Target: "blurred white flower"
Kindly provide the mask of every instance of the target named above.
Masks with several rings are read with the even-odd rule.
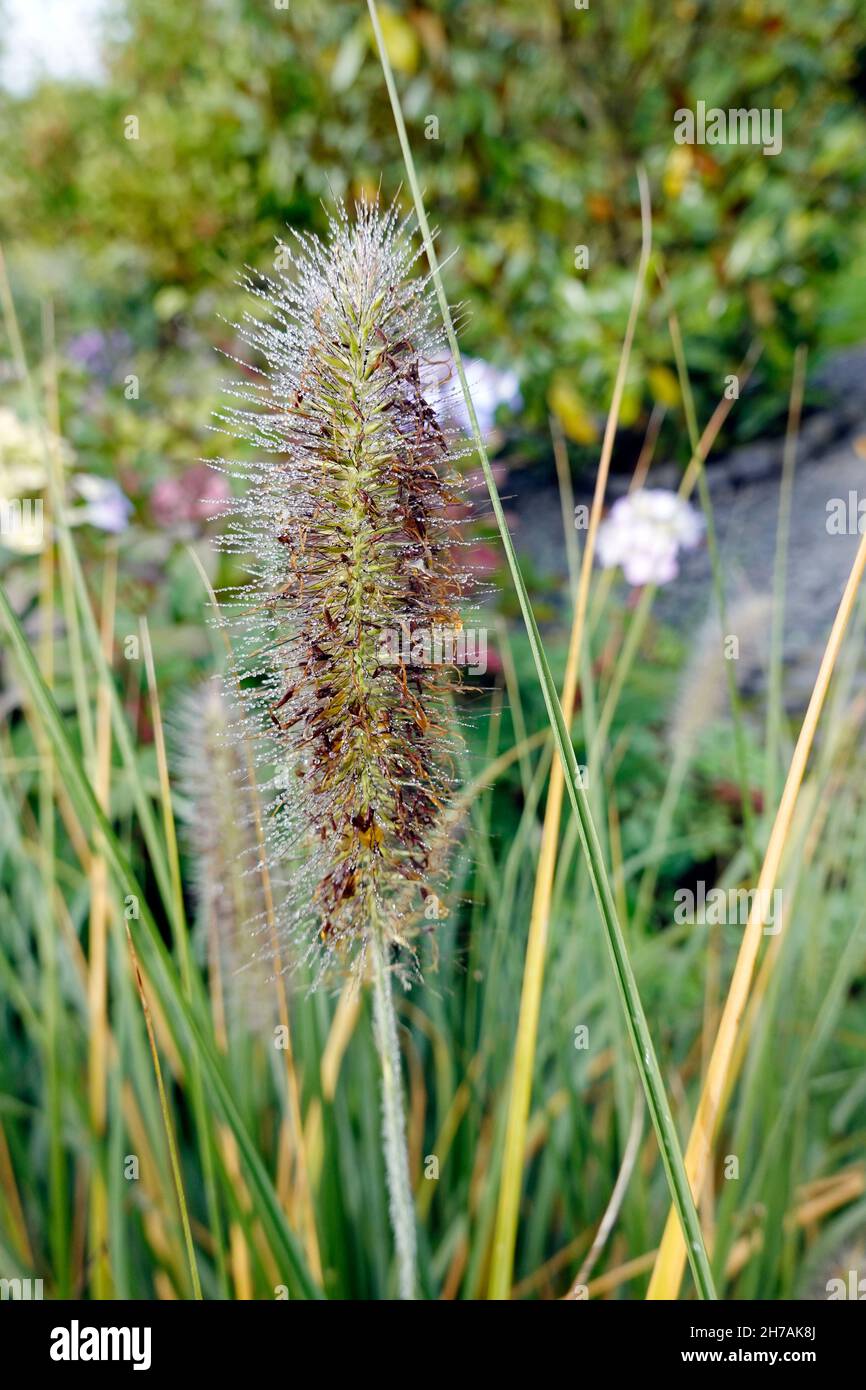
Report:
[[[599,528],[596,549],[599,562],[603,567],[621,566],[628,583],[635,586],[668,583],[678,574],[677,555],[680,550],[692,550],[700,543],[704,528],[703,518],[674,492],[662,489],[641,489],[617,500]]]
[[[72,490],[81,501],[68,511],[69,524],[90,524],[106,532],[119,533],[126,529],[132,504],[115,481],[85,473],[70,474],[75,456],[67,441],[38,426],[22,420],[11,410],[0,408],[0,545],[23,555],[38,553],[45,545],[46,529],[43,523],[43,495],[48,489],[47,459],[53,455],[62,473],[66,473]]]
[[[23,421],[11,410],[0,407],[0,494],[4,498],[18,498],[34,492],[40,492],[46,485],[47,479],[43,441],[38,428]]]
[[[500,405],[506,405],[513,411],[519,410],[523,403],[517,374],[509,369],[500,369],[485,360],[463,356],[463,363],[482,436],[486,438],[494,428],[496,412]],[[468,412],[453,359],[449,356],[426,363],[421,373],[422,386],[430,403],[442,418],[460,427],[470,437],[472,433]]]
[[[0,545],[19,554],[35,554],[42,550],[45,537],[42,512],[42,495],[47,485],[46,449],[53,450],[63,466],[72,458],[72,452],[65,441],[36,425],[23,421],[11,410],[0,407]]]
[[[43,548],[45,536],[43,502],[41,498],[27,498],[23,499],[0,497],[0,547],[10,550],[20,555],[38,554]]]

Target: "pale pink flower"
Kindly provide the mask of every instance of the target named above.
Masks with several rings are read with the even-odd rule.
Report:
[[[596,550],[599,563],[606,568],[621,566],[627,582],[634,586],[667,584],[678,575],[677,557],[680,550],[693,550],[700,542],[705,527],[702,517],[674,492],[662,489],[641,489],[617,500],[599,527]]]

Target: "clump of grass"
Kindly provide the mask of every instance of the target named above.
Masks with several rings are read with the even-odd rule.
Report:
[[[628,921],[625,893],[613,914],[606,883],[625,883],[646,858],[621,861],[632,803],[623,751],[654,727],[676,730],[665,798],[676,808],[677,757],[686,771],[698,736],[717,729],[719,656],[699,651],[698,727],[645,700],[637,663],[654,596],[642,595],[611,671],[599,646],[611,588],[593,581],[583,654],[590,696],[598,665],[600,719],[584,699],[576,732],[606,776],[593,779],[591,819],[581,796],[558,852],[539,870],[538,807],[555,746],[571,799],[575,778],[567,698],[560,711],[506,529],[503,539],[527,619],[528,645],[512,634],[516,669],[539,669],[539,694],[521,688],[529,731],[548,713],[553,727],[504,747],[497,690],[480,768],[450,803],[448,675],[369,660],[371,634],[340,616],[351,570],[360,608],[392,576],[371,636],[378,649],[406,590],[410,634],[434,617],[434,563],[454,612],[461,587],[444,509],[450,468],[413,377],[427,340],[394,320],[344,400],[346,341],[333,352],[331,308],[300,325],[286,306],[311,256],[307,244],[294,278],[256,291],[274,297],[273,349],[287,359],[260,376],[247,423],[268,462],[253,464],[231,544],[256,556],[257,600],[243,618],[244,734],[257,740],[272,782],[271,837],[254,873],[244,875],[245,853],[216,867],[223,883],[251,890],[232,920],[259,921],[258,881],[288,880],[282,927],[308,942],[317,964],[355,970],[334,1014],[327,999],[282,1001],[281,1022],[294,1012],[285,1097],[268,1030],[254,1029],[226,1049],[217,1011],[202,1007],[219,971],[186,952],[185,901],[161,737],[158,688],[171,677],[146,644],[147,686],[156,738],[162,820],[153,812],[151,744],[136,745],[138,686],[117,680],[112,560],[103,572],[74,543],[55,482],[51,546],[30,599],[13,574],[0,613],[16,678],[0,738],[0,1245],[4,1272],[45,1276],[48,1295],[187,1296],[386,1296],[390,1246],[370,1087],[372,1039],[351,1039],[360,1010],[351,986],[369,967],[383,1086],[384,1134],[402,1291],[477,1299],[505,1265],[494,1212],[524,961],[523,932],[542,873],[552,873],[543,992],[538,968],[537,1064],[515,1165],[531,1199],[516,1206],[505,1286],[512,1296],[553,1297],[587,1281],[590,1298],[636,1292],[652,1269],[672,1171],[683,1168],[652,1048],[637,1056],[661,1139],[674,1134],[663,1171],[642,1131],[625,1038],[609,983],[619,977],[632,1043],[647,1035],[618,923]],[[809,1264],[841,1277],[861,1265],[864,1187],[862,1037],[864,834],[861,665],[866,608],[861,599],[833,689],[826,690],[848,616],[836,623],[761,877],[785,887],[784,929],[758,954],[760,921],[750,920],[715,1049],[709,1050],[740,935],[629,929],[629,950],[651,1017],[664,1022],[664,1064],[686,1124],[689,1099],[704,1088],[688,1172],[713,1236],[715,1280],[728,1297],[793,1297]],[[407,772],[413,794],[441,792],[417,845],[378,813],[365,828],[343,812],[376,726],[358,722],[350,700],[359,679],[427,777]],[[444,920],[436,933],[447,989],[422,980],[402,1009],[410,1061],[407,1127],[391,979],[397,959],[410,974],[420,907],[461,813],[467,821],[466,898],[472,909]],[[98,999],[107,1125],[85,1121],[94,1028],[86,986],[96,938],[90,908],[104,859],[107,969]],[[215,800],[246,844],[246,795],[230,771],[246,761],[226,743],[230,796],[210,779],[192,816]],[[334,243],[313,253],[312,283],[326,282],[343,312],[371,282],[330,272]],[[0,300],[31,419],[41,419],[0,257]],[[651,1292],[677,1292],[686,1254],[671,1219]],[[781,646],[774,643],[776,681],[770,680],[769,773],[783,754]],[[409,531],[399,508],[425,447],[443,488],[426,482]],[[353,486],[348,441],[363,434],[377,524]],[[704,430],[680,489],[687,496],[731,403],[724,402]],[[419,1280],[410,1182],[431,1150],[443,1179],[419,1184]],[[330,855],[341,871],[357,860],[354,892],[316,891]],[[524,777],[520,816],[496,783],[519,763]],[[721,1183],[713,1152],[744,1156],[743,1181]],[[615,972],[590,930],[598,893]],[[407,249],[406,279],[387,290],[423,307]],[[343,657],[351,674],[330,694],[325,667]],[[850,612],[866,557],[862,547],[842,608]],[[690,1217],[685,1173],[673,1187],[679,1218]],[[340,217],[337,239],[356,250],[358,225]],[[290,369],[291,333],[308,350],[299,373]],[[130,1187],[121,1159],[140,1158],[141,1188]],[[829,704],[813,758],[806,757],[825,694]],[[307,1202],[306,1259],[292,1232]],[[649,843],[669,843],[661,803]],[[696,813],[691,855],[713,822]],[[305,658],[287,702],[290,654]],[[575,1025],[592,1034],[591,1052],[576,1052]],[[17,612],[44,636],[36,655]],[[745,855],[740,848],[722,872],[741,876]],[[574,854],[581,826],[588,835],[585,865]],[[335,779],[322,786],[313,778],[316,758]],[[358,530],[364,553],[341,548]],[[398,765],[379,796],[387,809]],[[617,743],[601,757],[617,715]],[[99,623],[89,594],[102,587]],[[309,1184],[298,1158],[311,1151]]]

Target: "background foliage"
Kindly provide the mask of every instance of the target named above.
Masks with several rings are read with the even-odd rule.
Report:
[[[866,184],[866,37],[863,0],[812,0],[792,7],[769,0],[642,0],[579,11],[560,0],[393,4],[383,12],[387,37],[444,252],[458,251],[449,273],[450,294],[467,303],[466,350],[518,370],[535,439],[522,438],[521,455],[546,454],[545,411],[553,406],[576,445],[592,446],[610,398],[640,238],[635,166],[644,163],[652,183],[655,237],[671,276],[701,408],[713,407],[724,379],[758,332],[766,343],[761,392],[734,416],[741,435],[778,423],[789,381],[791,347],[800,340],[819,348],[854,336],[866,300],[863,213]],[[402,172],[364,6],[344,0],[296,0],[284,11],[267,0],[193,0],[179,8],[158,0],[115,2],[104,86],[48,86],[0,105],[2,236],[22,279],[57,293],[63,325],[122,323],[136,355],[183,353],[187,395],[197,336],[213,339],[215,308],[231,310],[233,281],[242,263],[269,264],[275,234],[286,225],[322,228],[324,202],[381,185],[387,198],[401,185]],[[781,109],[785,145],[779,157],[755,158],[751,147],[674,145],[673,112],[701,100],[709,106]],[[679,399],[664,318],[657,305],[640,334],[623,407],[623,425],[638,429],[654,399],[670,407]],[[148,401],[165,422],[150,441],[156,455],[179,455],[206,426],[206,400],[192,421],[172,419],[169,364],[166,384],[150,379]],[[122,138],[128,113],[140,119],[140,140]],[[576,245],[589,248],[590,271],[574,270]],[[438,121],[438,139],[424,139],[430,115]],[[683,442],[671,429],[668,444],[682,455]]]

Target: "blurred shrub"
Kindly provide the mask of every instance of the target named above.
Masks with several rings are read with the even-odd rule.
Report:
[[[424,5],[391,2],[382,16],[429,202],[445,254],[460,249],[448,272],[449,293],[469,306],[463,338],[470,353],[517,369],[539,453],[547,453],[545,413],[555,410],[575,444],[592,459],[620,350],[640,238],[635,168],[643,162],[653,189],[654,235],[672,284],[703,419],[754,335],[765,340],[760,386],[731,416],[741,436],[774,426],[784,409],[793,344],[833,342],[861,328],[838,329],[849,266],[863,267],[862,217],[866,179],[864,0],[637,0],[579,10],[565,0],[432,0]],[[404,176],[364,5],[339,0],[207,0],[127,0],[116,5],[104,87],[49,86],[0,106],[2,236],[5,242],[50,249],[54,271],[38,262],[76,324],[131,329],[144,347],[173,351],[189,315],[202,323],[201,291],[231,306],[233,278],[244,261],[267,266],[279,228],[321,226],[324,202],[380,185],[390,199]],[[783,153],[768,158],[755,146],[680,146],[673,141],[674,111],[701,101],[709,106],[777,108],[783,112]],[[637,431],[654,401],[676,408],[679,396],[659,287],[653,278],[626,391],[622,424]],[[686,453],[678,410],[671,409],[667,445]],[[588,247],[589,269],[575,269],[576,246]],[[137,117],[139,139],[124,138],[129,115]]]

